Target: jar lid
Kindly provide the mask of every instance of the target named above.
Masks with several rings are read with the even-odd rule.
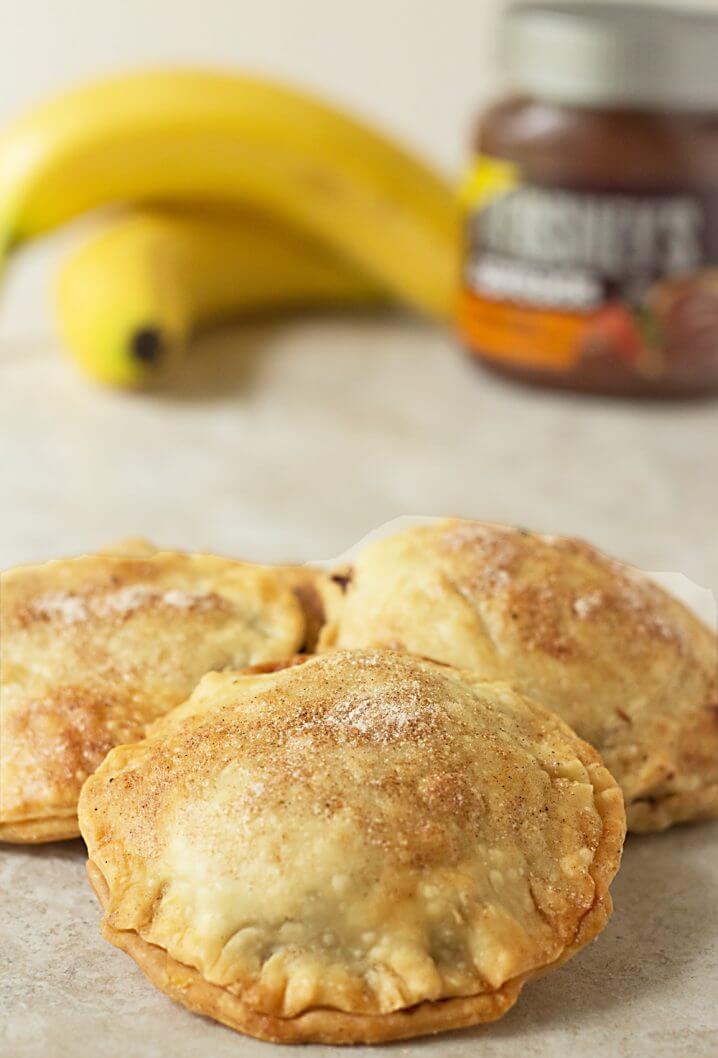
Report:
[[[586,1],[581,3],[519,2],[510,7],[505,18],[503,46],[505,66],[514,89],[542,99],[577,105],[624,106],[645,109],[681,108],[697,110],[718,109],[718,14],[700,9],[684,10],[663,6]]]

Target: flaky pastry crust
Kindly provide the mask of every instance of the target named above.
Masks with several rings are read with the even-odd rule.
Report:
[[[309,564],[285,563],[271,566],[284,580],[294,593],[303,611],[305,623],[305,631],[301,649],[312,654],[316,649],[320,633],[328,618],[328,613],[334,613],[341,599],[341,591],[333,575],[316,566]],[[125,538],[103,549],[103,553],[118,555],[141,556],[156,553],[159,549],[146,538]]]
[[[143,742],[114,749],[82,790],[79,814],[93,885],[105,909],[103,935],[131,955],[156,985],[186,1006],[259,1038],[288,1042],[378,1042],[493,1020],[511,1007],[526,980],[568,959],[603,928],[611,909],[608,886],[617,869],[626,825],[621,793],[597,755],[552,713],[504,685],[483,683],[473,674],[388,651],[337,652],[272,672],[208,674],[187,702],[154,724]]]
[[[596,747],[623,788],[630,830],[657,830],[678,822],[718,817],[718,639],[692,612],[638,571],[610,559],[580,540],[541,535],[494,524],[451,519],[410,529],[365,547],[350,570],[344,570],[345,593],[322,632],[319,650],[347,647],[391,647],[472,669],[488,679],[504,679],[557,711],[581,736]]]
[[[281,576],[269,570],[207,555],[188,555],[123,544],[114,555],[103,554],[14,569],[2,575],[0,591],[1,648],[0,681],[0,841],[30,843],[78,837],[76,809],[81,784],[114,745],[141,737],[148,724],[185,699],[201,676],[211,669],[274,661],[299,648],[305,637],[304,619],[296,598]]]

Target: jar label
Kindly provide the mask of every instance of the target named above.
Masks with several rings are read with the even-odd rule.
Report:
[[[502,159],[480,156],[470,171],[462,192],[466,218],[466,251],[458,320],[461,336],[479,355],[534,370],[581,374],[599,379],[609,373],[648,379],[670,378],[688,384],[718,376],[718,196],[689,193],[606,193],[524,183],[519,167]]]

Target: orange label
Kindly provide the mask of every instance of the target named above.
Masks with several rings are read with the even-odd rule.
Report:
[[[506,362],[561,372],[571,368],[579,359],[582,337],[586,331],[588,320],[586,313],[573,313],[519,305],[510,302],[493,300],[466,290],[461,294],[458,309],[458,325],[460,336],[470,348],[480,350],[482,355]]]

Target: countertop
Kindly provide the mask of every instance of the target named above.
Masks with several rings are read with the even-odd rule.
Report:
[[[512,386],[488,376],[462,357],[445,337],[405,320],[376,317],[257,325],[206,340],[196,349],[171,391],[150,397],[103,391],[77,376],[49,339],[0,343],[0,562],[3,566],[86,551],[128,535],[145,535],[162,545],[211,550],[268,561],[334,558],[380,524],[403,515],[463,514],[585,536],[603,548],[646,569],[678,572],[714,592],[718,589],[716,454],[718,450],[718,404],[641,404],[579,399]],[[602,1056],[707,1058],[718,1051],[718,826],[707,824],[629,840],[614,890],[616,912],[604,934],[569,965],[528,986],[514,1010],[496,1025],[370,1051],[374,1054],[553,1058]],[[270,1057],[276,1050],[183,1011],[153,989],[127,957],[107,945],[98,934],[99,912],[85,879],[83,845],[75,842],[28,849],[0,849],[0,1048],[2,1058]],[[303,1054],[330,1054],[332,1048],[311,1048]]]

